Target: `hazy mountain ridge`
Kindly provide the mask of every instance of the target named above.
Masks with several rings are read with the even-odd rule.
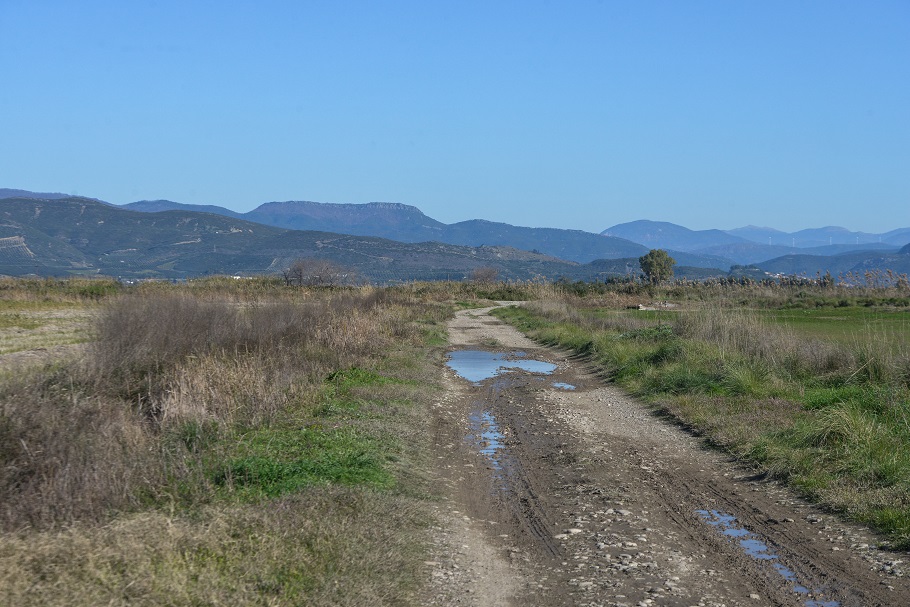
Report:
[[[38,199],[34,198],[9,198],[0,200],[0,264],[0,275],[109,275],[130,278],[184,278],[208,274],[249,274],[278,273],[300,257],[326,258],[353,269],[365,280],[382,283],[404,280],[466,279],[478,267],[495,267],[503,279],[566,278],[572,280],[592,280],[601,276],[594,268],[544,255],[501,246],[469,247],[435,242],[407,243],[373,237],[278,228],[218,214],[176,210],[151,213],[130,210],[83,198]]]
[[[482,250],[488,255],[494,247],[519,249],[550,258],[550,263],[576,262],[558,270],[555,266],[546,271],[578,277],[594,271],[580,268],[593,261],[635,259],[651,248],[666,248],[681,267],[713,268],[712,273],[724,272],[733,264],[757,266],[770,273],[812,274],[828,271],[835,273],[873,268],[900,270],[904,262],[893,241],[910,242],[910,228],[899,228],[883,234],[867,234],[833,226],[790,233],[752,226],[730,230],[693,230],[667,222],[640,221],[617,225],[605,231],[625,235],[632,238],[609,237],[582,231],[551,228],[530,228],[478,219],[450,224],[441,223],[423,214],[417,207],[398,203],[339,204],[298,201],[266,203],[247,213],[238,213],[217,205],[193,205],[164,200],[154,200],[107,207],[151,214],[180,212],[219,216],[280,230],[305,228],[333,234],[382,238],[401,243],[435,243],[434,256],[446,250],[441,244],[445,243]],[[71,240],[60,233],[48,234],[23,224],[18,230],[3,222],[0,215],[0,238],[25,237],[27,246],[13,239],[0,242],[0,257],[17,258],[20,268],[31,249],[54,251],[59,260],[67,259],[71,268],[97,268],[97,264],[83,259],[86,252],[72,245]],[[823,237],[831,241],[853,238],[854,242],[804,248],[755,242],[770,233],[772,242],[790,237],[791,242],[817,242]],[[49,200],[80,200],[108,204],[94,199],[69,197],[63,194],[51,194]],[[42,194],[26,192],[19,200],[41,200]],[[467,271],[460,265],[455,264],[447,269],[450,274]],[[197,271],[202,266],[183,260],[183,264]],[[11,192],[25,192],[21,190],[0,189],[0,198]],[[226,250],[214,256],[223,261]],[[250,267],[261,268],[261,259]],[[186,248],[189,243],[184,240],[179,246]],[[249,258],[252,252],[246,251],[241,254]],[[635,237],[645,243],[632,242]]]
[[[584,263],[599,259],[612,259],[643,255],[649,248],[665,248],[682,264],[698,267],[726,269],[735,264],[755,264],[790,255],[808,255],[823,257],[854,251],[868,251],[870,256],[880,256],[910,242],[910,228],[900,228],[881,234],[858,232],[835,226],[806,229],[790,233],[767,227],[747,226],[730,230],[694,230],[668,222],[641,220],[616,225],[601,232],[600,236],[611,236],[607,243],[591,238],[593,232],[547,228],[532,228],[478,219],[449,224],[444,224],[425,215],[417,207],[396,203],[337,204],[302,201],[266,203],[245,214],[238,214],[223,208],[206,205],[205,211],[223,213],[274,226],[296,229],[316,229],[333,232],[375,236],[408,242],[434,240],[469,246],[495,244],[536,251],[563,259]],[[191,210],[193,205],[171,203],[176,208]],[[140,203],[132,203],[127,207],[151,211],[148,205],[140,209]]]
[[[830,272],[834,277],[851,272],[863,273],[868,270],[876,270],[883,271],[890,270],[899,274],[910,274],[910,244],[894,254],[871,256],[866,251],[854,252],[824,257],[820,256],[800,254],[783,256],[754,265],[769,274],[793,274],[811,276],[821,273]]]
[[[692,230],[672,223],[646,220],[640,220],[616,225],[601,232],[602,235],[618,237],[633,241],[648,247],[689,252],[716,246],[745,243],[749,241],[737,236],[731,235],[721,230]]]
[[[810,274],[850,270],[873,267],[884,269],[889,265],[902,266],[902,259],[890,256],[902,245],[910,242],[910,228],[901,228],[878,234],[851,231],[837,226],[807,229],[789,233],[770,228],[751,226],[721,232],[736,238],[737,242],[724,242],[715,230],[694,231],[671,223],[643,220],[614,226],[605,231],[651,246],[670,250],[674,247],[695,254],[724,259],[739,265],[755,265],[772,273]],[[856,263],[847,270],[841,270],[851,259]],[[716,243],[705,246],[698,245],[712,241]]]
[[[372,236],[413,243],[432,241],[468,246],[497,245],[537,251],[544,254],[579,263],[586,263],[596,259],[644,255],[648,249],[642,245],[618,238],[606,238],[590,232],[552,228],[532,228],[478,219],[450,224],[445,224],[429,217],[416,207],[399,203],[375,202],[361,204],[339,203],[323,203],[308,201],[266,202],[248,213],[230,215],[268,225],[290,229],[327,231],[344,234]],[[144,202],[125,205],[125,207],[147,212],[159,212],[168,208],[164,205],[151,205]],[[173,209],[190,210],[190,205],[171,203]],[[223,208],[206,205],[205,210],[211,213]]]

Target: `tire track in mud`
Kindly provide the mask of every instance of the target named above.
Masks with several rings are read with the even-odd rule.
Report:
[[[450,324],[451,351],[472,350],[503,353],[508,365],[510,357],[543,361],[556,366],[550,376],[516,370],[473,384],[445,370],[446,396],[436,405],[435,428],[438,477],[447,497],[440,516],[449,522],[430,562],[427,604],[518,605],[700,606],[705,607],[767,605],[821,607],[910,605],[910,590],[900,568],[907,555],[878,552],[869,533],[819,513],[776,484],[757,477],[722,454],[706,449],[700,440],[645,411],[644,407],[604,382],[577,358],[538,346],[481,310],[460,312]],[[485,420],[486,434],[476,429],[478,414]]]

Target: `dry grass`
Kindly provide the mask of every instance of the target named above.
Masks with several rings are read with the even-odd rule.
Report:
[[[410,499],[384,496],[351,488],[325,488],[275,500],[266,507],[241,505],[204,508],[194,516],[172,516],[156,511],[120,518],[104,526],[79,525],[56,531],[17,533],[0,537],[0,604],[21,606],[106,605],[352,605],[411,605],[418,585],[422,529],[427,523],[422,504]]]
[[[0,379],[0,586],[0,604],[229,604],[383,605],[412,603],[426,517],[426,404],[432,393],[426,339],[437,334],[449,307],[425,302],[407,290],[347,289],[309,291],[268,285],[231,291],[229,281],[201,285],[148,285],[103,301],[90,334],[94,340],[82,360],[62,361]]]
[[[34,369],[4,383],[0,391],[0,496],[0,524],[7,529],[47,525],[57,521],[100,520],[110,509],[120,509],[138,505],[142,498],[137,488],[161,485],[164,471],[156,460],[154,437],[127,407],[112,399],[88,395],[67,384],[67,374],[61,370],[46,376],[47,370]]]
[[[89,328],[96,308],[91,305],[69,306],[62,308],[28,304],[12,311],[0,311],[0,356],[11,353],[84,343],[90,340]]]
[[[31,375],[12,379],[0,387],[0,452],[4,453],[0,484],[0,522],[7,530],[29,525],[38,527],[87,519],[102,520],[110,512],[186,491],[187,485],[201,482],[193,473],[199,466],[194,451],[161,444],[160,436],[200,431],[215,437],[226,437],[238,427],[257,427],[275,422],[287,414],[315,408],[324,378],[336,370],[371,365],[387,353],[393,340],[419,339],[420,331],[413,324],[414,311],[389,301],[380,305],[375,291],[343,292],[300,301],[258,302],[246,305],[177,291],[120,297],[108,303],[98,317],[93,345],[83,361],[35,371]],[[211,489],[204,483],[188,493],[205,493]]]

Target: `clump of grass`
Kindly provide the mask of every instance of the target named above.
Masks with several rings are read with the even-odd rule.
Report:
[[[315,426],[301,428],[293,427],[278,429],[271,428],[249,433],[239,438],[235,456],[217,466],[213,476],[215,484],[242,498],[271,497],[294,492],[311,485],[328,484],[361,485],[383,488],[391,487],[395,482],[391,474],[384,466],[388,451],[375,437],[352,428],[339,428],[329,429]]]
[[[120,402],[109,398],[87,394],[78,389],[72,369],[32,370],[7,379],[0,387],[0,522],[7,529],[27,526],[42,527],[59,521],[102,520],[111,509],[122,509],[140,506],[143,499],[137,488],[159,485],[164,482],[164,471],[155,458],[155,441],[141,420]]]

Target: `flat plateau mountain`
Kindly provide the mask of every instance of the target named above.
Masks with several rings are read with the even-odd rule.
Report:
[[[188,205],[166,201],[141,201],[124,205],[128,209],[146,212],[158,212],[166,210],[195,210],[220,214],[277,227],[299,230],[314,230],[364,236],[373,236],[411,243],[432,241],[474,247],[485,245],[505,246],[532,251],[570,261],[586,263],[596,259],[641,256],[649,250],[644,246],[621,238],[605,238],[596,234],[577,230],[523,227],[481,220],[471,220],[447,225],[427,216],[416,207],[397,203],[375,202],[360,204],[338,204],[303,201],[271,202],[266,203],[247,213],[239,214],[221,207]]]

